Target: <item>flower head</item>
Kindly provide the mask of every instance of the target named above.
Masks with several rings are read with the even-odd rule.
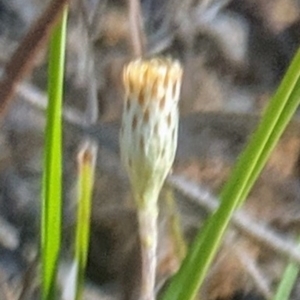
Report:
[[[123,114],[122,126],[120,135],[121,157],[123,163],[129,175],[134,193],[138,195],[142,195],[151,191],[158,194],[167,175],[173,163],[177,146],[178,116],[178,105],[182,74],[182,68],[178,62],[167,59],[155,59],[144,60],[140,59],[130,62],[124,69],[123,75],[126,97]]]

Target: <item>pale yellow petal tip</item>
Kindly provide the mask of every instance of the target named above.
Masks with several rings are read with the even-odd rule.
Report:
[[[169,58],[153,58],[151,59],[138,59],[131,62],[124,68],[123,75],[123,80],[125,88],[127,94],[132,94],[139,95],[140,91],[144,89],[155,89],[157,85],[164,86],[162,87],[168,88],[169,84],[174,85],[180,84],[183,72],[180,64],[177,60],[173,60]]]

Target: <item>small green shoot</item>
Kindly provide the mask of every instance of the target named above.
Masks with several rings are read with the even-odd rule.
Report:
[[[81,151],[78,156],[78,170],[79,174],[78,179],[78,196],[77,218],[76,233],[75,264],[77,269],[76,280],[76,300],[81,300],[83,291],[85,272],[89,247],[90,225],[90,217],[91,213],[92,197],[94,181],[94,171],[95,161],[94,163],[95,156],[92,152],[90,147],[86,146]]]

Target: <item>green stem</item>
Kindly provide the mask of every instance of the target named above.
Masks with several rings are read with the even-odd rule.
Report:
[[[157,221],[158,213],[157,200],[158,196],[152,196],[148,194],[146,199],[145,197],[141,202],[141,198],[137,199],[137,203],[144,203],[144,205],[137,206],[138,208],[137,214],[138,214],[139,229],[140,243],[141,247],[142,269],[141,298],[141,299],[146,300],[155,300],[155,281],[156,277],[157,255],[156,253],[157,249],[157,242],[158,236]]]
[[[181,227],[180,221],[180,217],[179,213],[176,209],[176,202],[174,197],[173,188],[169,186],[168,185],[165,189],[165,195],[167,206],[169,217],[168,217],[170,225],[169,224],[172,239],[173,239],[175,246],[175,253],[177,257],[177,259],[181,262],[184,258],[186,254],[187,250],[187,247]]]

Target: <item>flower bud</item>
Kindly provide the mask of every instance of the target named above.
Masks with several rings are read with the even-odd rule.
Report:
[[[141,199],[139,205],[144,205],[143,200],[150,197],[143,197],[149,193],[158,196],[164,181],[173,163],[177,146],[178,122],[178,105],[182,74],[182,68],[178,62],[167,59],[152,58],[147,60],[139,59],[131,62],[124,68],[123,75],[126,97],[123,114],[122,126],[120,136],[121,159],[129,175],[133,191],[136,197]]]

